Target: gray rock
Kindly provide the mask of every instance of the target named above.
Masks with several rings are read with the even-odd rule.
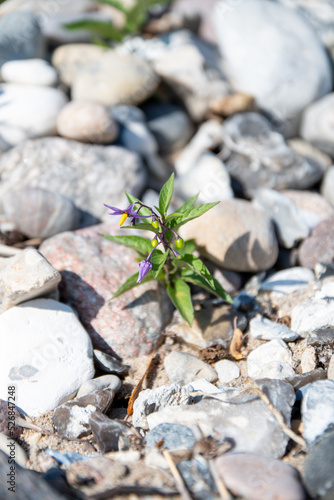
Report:
[[[251,112],[236,114],[226,120],[223,125],[223,140],[226,150],[225,161],[227,169],[232,178],[239,184],[239,190],[248,197],[252,197],[258,188],[269,188],[279,190],[292,188],[301,189],[309,188],[321,179],[325,170],[324,164],[297,154],[285,141],[283,135],[277,132],[266,118],[258,113]]]
[[[94,436],[94,438],[102,454],[112,451],[118,451],[120,448],[120,439],[122,436],[122,448],[129,448],[129,443],[126,435],[129,431],[129,428],[121,421],[116,421],[109,418],[101,412],[98,411],[91,414],[89,418],[89,425]]]
[[[91,212],[94,216],[99,217],[109,218],[103,203],[119,206],[127,201],[124,194],[125,189],[137,197],[145,183],[146,175],[140,160],[138,156],[117,146],[110,146],[88,145],[61,138],[45,138],[27,141],[2,155],[0,159],[0,173],[2,181],[0,187],[0,201],[6,193],[18,188],[27,186],[38,187],[56,192],[68,197],[82,210]]]
[[[29,238],[47,238],[64,231],[73,230],[78,228],[82,219],[81,213],[70,199],[64,196],[59,193],[36,187],[26,187],[12,190],[3,196],[2,201],[3,210],[8,220],[14,223],[16,228]]]
[[[81,385],[75,398],[80,398],[85,395],[93,392],[97,390],[102,390],[107,389],[110,391],[116,392],[120,389],[121,385],[121,381],[117,376],[113,375],[105,375],[89,380],[88,380]]]
[[[204,362],[197,357],[188,353],[174,351],[167,355],[164,361],[164,367],[167,373],[170,382],[182,385],[188,384],[194,380],[203,378],[210,382],[214,382],[218,380],[217,372],[208,364]]]
[[[334,434],[333,430],[325,433],[322,436],[309,450],[304,466],[303,473],[303,481],[308,492],[311,497],[323,500],[332,500],[334,497],[334,478],[333,474],[334,462]]]
[[[188,449],[192,450],[195,444],[195,437],[191,429],[185,425],[177,424],[171,424],[167,423],[158,425],[146,434],[145,439],[146,443],[149,448],[154,448],[159,441],[163,440],[163,447],[172,450]]]
[[[150,64],[137,56],[132,54],[122,54],[109,50],[102,54],[100,58],[95,60],[91,66],[84,66],[76,75],[73,82],[71,95],[73,100],[82,99],[93,99],[108,106],[123,104],[137,105],[144,101],[153,94],[159,84],[159,79]]]
[[[14,307],[0,315],[0,330],[2,336],[11,341],[2,343],[0,355],[0,398],[6,400],[8,395],[8,386],[13,384],[16,388],[16,399],[15,403],[29,415],[34,416],[40,415],[54,408],[71,397],[84,381],[91,379],[94,374],[91,343],[88,335],[70,307],[50,299],[35,299]]]
[[[194,133],[194,125],[185,111],[180,107],[173,104],[161,102],[163,103],[150,103],[144,105],[143,110],[146,116],[147,124],[156,139],[158,143],[160,152],[163,154],[170,154],[180,149],[186,145]]]
[[[305,493],[300,481],[297,470],[284,462],[268,457],[264,457],[249,453],[233,453],[216,458],[215,462],[217,469],[219,475],[228,489],[233,495],[251,500],[269,500],[275,498],[283,498],[286,500],[305,500]],[[240,471],[242,471],[242,481],[240,481]]]
[[[251,320],[249,324],[250,328],[250,335],[254,338],[261,340],[267,340],[280,339],[286,342],[291,342],[296,340],[299,336],[299,334],[293,331],[285,325],[271,321],[268,319],[258,315]]]
[[[7,260],[7,264],[0,272],[0,300],[1,304],[0,311],[4,311],[16,305],[34,298],[48,295],[56,291],[61,279],[60,273],[50,265],[43,255],[33,248],[28,248]]]
[[[290,200],[285,195],[271,189],[262,188],[256,191],[253,200],[253,204],[257,207],[262,209],[268,213],[274,222],[277,231],[279,243],[284,247],[289,249],[294,247],[297,242],[305,238],[309,235],[310,230],[309,226],[310,222],[308,219],[312,218],[312,214],[306,213],[300,209]],[[314,226],[318,223],[319,219],[315,214],[314,219]]]
[[[178,463],[178,469],[188,489],[192,494],[193,498],[200,500],[213,500],[217,497],[215,483],[212,476],[208,462],[202,457],[197,455],[197,456],[189,460],[183,460]]]
[[[329,327],[331,328],[322,328],[312,331],[307,337],[307,343],[308,345],[312,345],[314,346],[323,344],[330,343],[334,340],[334,327]]]
[[[334,166],[333,166],[326,170],[321,186],[321,192],[322,194],[329,203],[334,207]]]
[[[278,253],[278,246],[272,222],[266,213],[256,208],[248,201],[237,199],[223,200],[216,206],[199,218],[192,221],[182,227],[181,232],[182,237],[186,239],[194,238],[202,254],[215,264],[226,269],[242,272],[251,272],[269,269],[276,261]]]
[[[31,12],[14,11],[1,16],[0,21],[0,66],[6,62],[12,60],[38,58],[43,58],[45,54],[45,48],[44,39],[36,16]]]
[[[246,394],[240,394],[240,389],[232,389],[213,395],[214,399],[206,397],[191,405],[182,404],[175,407],[169,407],[162,409],[147,416],[147,421],[150,429],[162,423],[185,423],[189,426],[196,424],[200,426],[205,436],[212,435],[218,432],[220,439],[231,438],[235,443],[234,452],[252,452],[262,456],[270,456],[276,458],[283,456],[289,439],[283,432],[276,420],[262,401],[252,395]],[[258,381],[260,387],[268,396],[271,402],[282,414],[285,422],[289,425],[292,407],[295,400],[294,390],[291,385],[279,380],[265,381]]]
[[[226,384],[236,379],[240,376],[240,370],[237,364],[233,362],[226,359],[224,359],[215,363],[214,367],[218,375],[219,381],[222,384]]]
[[[265,366],[269,365],[275,361],[282,363],[283,362],[292,367],[292,356],[291,352],[282,339],[274,339],[265,344],[261,345],[250,353],[247,359],[247,368],[249,377],[254,378],[259,378],[263,375],[262,371]],[[294,372],[292,371],[288,376],[283,369],[282,373],[284,377],[293,376]],[[277,376],[272,378],[278,378]]]
[[[311,384],[305,394],[302,404],[301,410],[304,432],[303,434],[306,441],[309,445],[311,444],[329,428],[334,425],[334,380],[319,380]]]
[[[224,68],[231,84],[235,89],[253,95],[261,107],[266,109],[280,121],[286,133],[292,136],[296,135],[300,113],[308,104],[331,91],[332,80],[329,60],[321,43],[311,27],[295,11],[275,2],[265,2],[258,0],[252,0],[238,4],[236,9],[228,0],[220,0],[214,12],[214,24],[217,38],[224,61]]]
[[[105,389],[101,390],[96,390],[71,401],[68,401],[55,409],[52,418],[53,424],[58,433],[68,439],[75,439],[88,433],[91,431],[89,420],[92,415],[97,411],[104,412],[108,411],[114,398],[115,391],[111,389]]]
[[[162,386],[153,390],[148,389],[141,391],[137,399],[135,400],[133,408],[133,425],[137,427],[141,427],[144,429],[148,429],[147,416],[168,406],[175,407],[184,404],[189,404],[194,400],[191,394],[194,390],[192,386],[186,387],[182,387],[176,383],[169,386]]]
[[[322,221],[314,228],[310,236],[303,241],[299,248],[298,255],[301,265],[314,269],[315,269],[318,264],[332,266],[334,259],[334,242],[333,238],[334,234],[334,217],[332,217]]]
[[[40,137],[57,135],[56,127],[57,116],[68,100],[67,96],[59,89],[41,86],[4,83],[0,83],[0,150],[5,151],[11,147],[17,145],[26,140]]]
[[[332,124],[334,112],[334,92],[333,92],[310,104],[303,113],[300,131],[300,135],[305,139],[322,151],[334,157],[334,148],[332,139],[333,129],[333,124]]]
[[[301,267],[295,267],[276,272],[263,282],[260,286],[260,290],[273,292],[282,295],[289,294],[297,290],[300,290],[307,287],[311,283],[315,280],[314,273],[309,269]]]
[[[98,368],[104,372],[109,373],[113,373],[121,376],[126,374],[129,370],[129,366],[122,364],[117,358],[97,349],[94,349],[94,357],[95,363]]]

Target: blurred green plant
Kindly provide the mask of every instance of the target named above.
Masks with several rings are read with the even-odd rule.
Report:
[[[63,26],[69,30],[87,30],[92,32],[95,36],[95,41],[101,44],[111,41],[119,42],[123,40],[123,38],[129,35],[134,35],[140,33],[142,27],[147,22],[150,8],[159,5],[163,5],[171,2],[174,0],[136,0],[135,4],[130,8],[126,8],[121,1],[115,0],[95,0],[99,3],[105,4],[113,7],[124,14],[125,20],[123,28],[119,28],[107,21],[88,19],[83,19],[79,21],[68,23]]]

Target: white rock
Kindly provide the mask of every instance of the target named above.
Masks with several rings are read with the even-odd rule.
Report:
[[[39,86],[35,86],[14,84],[0,84],[0,150],[6,150],[10,147],[19,144],[27,139],[53,135],[56,135],[56,122],[58,114],[68,100],[64,93],[57,89]]]
[[[305,110],[302,116],[300,131],[301,136],[322,151],[332,156],[334,153],[333,134],[334,126],[333,128],[334,106],[334,91],[315,102],[310,104]]]
[[[173,351],[167,355],[164,361],[164,366],[170,382],[184,385],[190,383],[194,380],[203,378],[210,382],[214,382],[217,381],[217,372],[208,364],[201,360],[196,356],[183,352]]]
[[[334,207],[334,166],[331,166],[326,172],[323,178],[322,184],[321,187],[321,193],[330,204]]]
[[[182,176],[178,176],[175,180],[174,186],[176,195],[185,200],[190,198],[199,193],[198,199],[198,203],[205,203],[220,200],[227,200],[234,197],[230,177],[223,162],[216,156],[210,153],[206,153],[200,157],[190,172]]]
[[[236,363],[234,363],[231,361],[223,359],[214,364],[215,369],[217,372],[219,380],[219,382],[223,384],[231,382],[233,380],[238,378],[240,374],[240,370]]]
[[[250,334],[253,338],[261,340],[267,340],[280,339],[289,342],[296,340],[299,336],[298,333],[294,332],[289,328],[285,325],[271,321],[268,319],[258,315],[251,320],[249,324],[250,328]]]
[[[300,365],[301,367],[302,373],[306,373],[312,371],[316,368],[316,360],[315,349],[312,345],[308,345],[301,357],[301,361]]]
[[[49,263],[38,251],[32,248],[27,248],[8,260],[8,264],[0,272],[0,299],[2,303],[0,311],[6,310],[20,303],[56,291],[61,279],[60,273],[55,269]],[[1,298],[1,291],[3,291],[3,295]]]
[[[102,390],[107,388],[116,392],[120,389],[121,385],[121,381],[117,376],[113,375],[104,375],[93,379],[85,381],[80,387],[78,392],[75,398],[79,398],[96,390]]]
[[[267,109],[283,123],[290,121],[286,134],[296,135],[300,113],[311,102],[329,92],[333,86],[329,60],[321,43],[312,29],[299,15],[292,10],[275,2],[259,0],[249,0],[242,2],[231,2],[231,0],[219,0],[213,15],[216,34],[223,58],[225,70],[230,83],[236,90],[253,95],[261,107]]]
[[[307,287],[309,283],[314,281],[315,277],[313,271],[307,268],[299,267],[294,267],[283,270],[273,274],[260,285],[260,290],[269,291],[282,295],[288,294],[300,289]]]
[[[317,437],[323,434],[327,428],[334,425],[334,380],[319,380],[311,384],[303,397],[301,410],[304,429],[304,437],[307,443],[310,444],[315,441]]]
[[[289,349],[286,345],[284,341],[280,339],[274,339],[265,344],[262,345],[250,353],[247,359],[247,365],[248,373],[249,377],[254,378],[260,378],[262,369],[265,365],[274,361],[284,362],[291,366],[293,366],[292,355]]]
[[[284,380],[286,378],[295,376],[295,373],[292,367],[287,363],[283,361],[274,360],[267,363],[262,366],[257,378],[264,378]]]
[[[26,60],[19,60],[9,61],[2,65],[0,75],[3,81],[10,83],[34,85],[47,86],[54,86],[57,82],[57,74],[55,69],[46,61],[42,59],[28,59]]]
[[[67,400],[75,393],[83,382],[92,378],[94,374],[93,355],[91,342],[89,337],[71,308],[51,299],[36,299],[14,307],[0,315],[0,340],[1,344],[0,359],[0,398],[8,400],[8,386],[15,386],[15,404],[30,416],[37,416],[53,409]]]
[[[334,380],[334,353],[331,358],[328,366],[327,377],[329,379],[330,379]]]
[[[329,282],[325,284],[319,292],[318,291],[311,300],[303,302],[292,309],[291,316],[291,329],[297,332],[302,337],[306,337],[311,332],[317,329],[329,327],[333,326],[334,322],[334,303],[333,299],[334,295],[334,283]]]

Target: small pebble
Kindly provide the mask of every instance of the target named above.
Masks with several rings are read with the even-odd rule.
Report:
[[[271,363],[275,361],[287,363],[291,368],[292,364],[292,355],[289,349],[286,345],[284,341],[280,339],[274,339],[265,344],[260,346],[250,353],[247,359],[247,365],[248,373],[249,377],[254,378],[260,378],[263,374],[261,376],[261,372],[264,366]],[[290,372],[290,376],[294,375]],[[283,367],[286,365],[282,365]]]
[[[113,375],[105,375],[87,381],[82,384],[81,385],[75,398],[79,398],[85,395],[93,392],[96,390],[101,390],[108,389],[116,392],[120,389],[121,385],[121,381],[117,376]]]
[[[219,381],[221,384],[225,384],[230,382],[238,378],[240,374],[240,370],[237,364],[231,361],[222,359],[216,363],[215,363],[214,367],[218,375]]]
[[[47,86],[54,86],[58,80],[56,71],[48,62],[42,59],[28,59],[24,60],[17,60],[9,61],[2,65],[0,73],[2,79],[6,82],[11,83]]]
[[[116,358],[104,352],[94,348],[94,357],[95,363],[98,368],[104,372],[108,373],[112,373],[121,376],[125,375],[129,371],[129,366],[123,364]]]
[[[212,367],[195,356],[190,354],[176,351],[174,351],[167,355],[164,361],[164,366],[170,382],[184,385],[190,383],[194,380],[203,378],[210,382],[216,382],[218,378],[217,373]]]
[[[265,280],[260,286],[260,290],[268,291],[283,295],[288,294],[300,289],[307,287],[309,283],[314,281],[315,277],[313,272],[309,269],[301,267],[294,267],[292,268],[286,269],[275,273]]]
[[[300,364],[302,372],[302,373],[306,373],[314,370],[316,366],[316,355],[314,346],[308,345],[301,357]]]
[[[162,442],[162,447],[170,450],[174,450],[187,449],[192,450],[195,444],[195,437],[191,429],[185,425],[177,424],[164,423],[156,426],[146,434],[145,438],[147,446],[151,448],[155,447],[158,443]]]
[[[313,382],[308,389],[303,399],[301,410],[304,429],[304,437],[309,446],[312,443],[328,429],[329,427],[334,425],[334,380],[318,380],[320,381]]]
[[[296,340],[300,336],[295,332],[294,332],[289,328],[285,325],[271,321],[268,319],[258,315],[250,321],[249,325],[250,327],[250,334],[253,338],[261,340],[266,340],[281,339],[287,342],[291,342]]]

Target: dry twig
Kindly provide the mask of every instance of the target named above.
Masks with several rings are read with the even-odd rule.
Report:
[[[126,419],[130,417],[133,413],[133,406],[135,401],[138,397],[139,393],[141,392],[143,383],[148,372],[151,367],[155,352],[152,352],[146,369],[144,374],[132,392],[128,403]]]

